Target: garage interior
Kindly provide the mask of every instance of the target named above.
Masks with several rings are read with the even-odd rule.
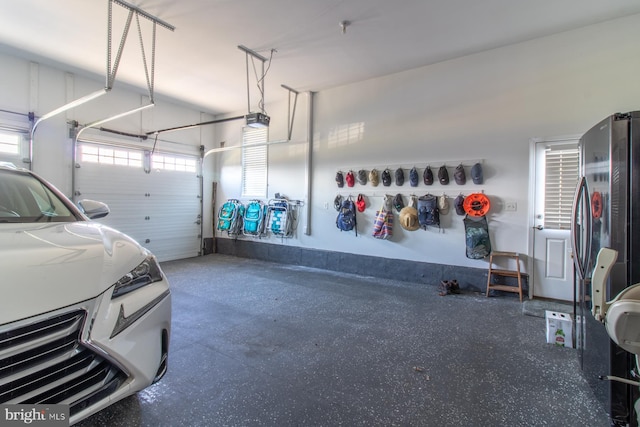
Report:
[[[545,1],[518,4],[505,0],[443,2],[411,0],[398,5],[380,0],[302,2],[118,0],[25,0],[0,5],[0,134],[18,137],[0,144],[0,160],[35,171],[76,202],[84,198],[107,202],[112,213],[98,221],[125,232],[157,255],[173,289],[173,324],[168,372],[163,380],[79,423],[87,425],[608,425],[607,414],[582,373],[575,349],[553,346],[545,340],[545,310],[574,313],[574,281],[570,247],[562,246],[554,267],[565,280],[558,287],[543,281],[545,267],[536,244],[548,214],[538,204],[537,148],[576,144],[580,136],[605,116],[638,109],[640,58],[640,4],[633,0]],[[512,292],[486,295],[489,259],[467,257],[464,218],[454,208],[455,197],[483,193],[492,203],[486,215],[492,250],[518,253],[523,264],[501,260],[499,268],[522,268],[524,301]],[[227,200],[258,201],[273,209],[286,200],[287,231],[273,228],[259,235],[231,232],[220,226],[220,211]],[[400,223],[399,210],[384,200],[400,194],[405,203],[428,192],[449,200],[438,227],[410,231]],[[373,185],[371,179],[336,186],[337,173],[405,170],[407,182]],[[363,195],[355,231],[337,229],[335,202]],[[376,239],[372,234],[377,214],[384,205],[396,215],[392,239]],[[438,295],[442,281],[458,281],[460,294]],[[437,176],[431,186],[421,179],[428,166]],[[417,185],[410,185],[409,173],[414,166],[421,173]],[[457,165],[466,172],[466,183],[453,180]],[[471,168],[481,166],[484,180],[472,181]],[[449,170],[450,182],[437,181],[439,167]]]
[[[574,350],[547,344],[544,337],[544,320],[532,305],[526,314],[516,295],[492,299],[473,292],[439,297],[434,286],[355,275],[344,275],[324,270],[222,255],[211,255],[165,263],[163,268],[172,281],[174,311],[169,372],[160,382],[80,422],[80,426],[111,425],[159,425],[242,426],[325,425],[506,426],[546,425],[591,426],[608,425],[607,417],[577,369]]]

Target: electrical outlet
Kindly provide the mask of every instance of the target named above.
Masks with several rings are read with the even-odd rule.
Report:
[[[327,201],[326,203],[325,201],[324,205],[324,209],[327,210],[329,206]]]
[[[506,201],[504,207],[505,207],[505,211],[516,211],[517,209],[517,203],[514,201]]]

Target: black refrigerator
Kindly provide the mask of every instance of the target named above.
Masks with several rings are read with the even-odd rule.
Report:
[[[580,178],[573,206],[573,224],[572,229],[573,249],[576,278],[575,289],[574,322],[576,334],[576,346],[581,367],[588,382],[610,417],[612,426],[637,426],[637,416],[634,412],[634,404],[638,397],[638,387],[618,382],[598,379],[609,375],[638,380],[634,376],[635,360],[633,356],[619,347],[611,340],[604,327],[591,313],[591,276],[600,247],[608,247],[618,251],[618,258],[611,271],[607,286],[607,300],[611,300],[626,287],[640,282],[640,110],[628,113],[620,113],[609,116],[586,132],[580,140]]]

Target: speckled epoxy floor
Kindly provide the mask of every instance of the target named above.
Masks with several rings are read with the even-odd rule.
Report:
[[[173,286],[173,325],[168,373],[163,380],[138,394],[117,403],[82,422],[80,426],[542,426],[608,426],[607,415],[601,410],[580,372],[574,350],[546,345],[544,318],[522,315],[522,304],[512,295],[488,298],[474,293],[438,297],[437,286],[375,279],[219,255],[163,263],[163,267]]]

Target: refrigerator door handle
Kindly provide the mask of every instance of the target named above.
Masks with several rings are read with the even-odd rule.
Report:
[[[591,243],[591,218],[584,218],[584,224],[585,228],[583,236],[585,237],[585,245],[583,246],[585,253],[581,252],[578,239],[578,217],[581,211],[589,211],[589,197],[586,182],[586,177],[581,177],[576,189],[573,206],[571,228],[573,251],[573,255],[574,264],[578,273],[580,281],[586,278],[587,269],[590,259],[589,255]],[[579,210],[580,202],[586,203]]]

